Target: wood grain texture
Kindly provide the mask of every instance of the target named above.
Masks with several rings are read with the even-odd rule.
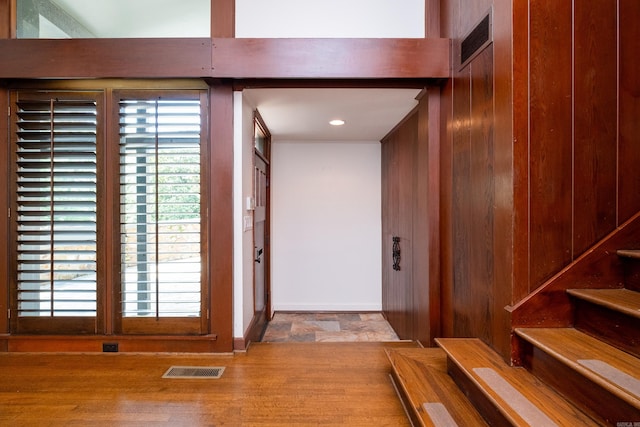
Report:
[[[640,293],[621,288],[615,289],[569,289],[568,292],[571,296],[614,310],[619,311],[629,316],[633,317],[640,318]]]
[[[15,5],[15,0],[0,0],[0,39],[8,39],[12,37],[12,28],[14,27],[15,17],[14,7]]]
[[[617,384],[585,367],[579,360],[599,360],[635,378],[640,378],[638,359],[572,328],[533,328],[529,329],[516,329],[517,335],[531,344],[530,353],[525,357],[527,368],[551,385],[593,417],[613,425],[624,420],[640,418],[640,398]]]
[[[212,77],[223,78],[394,78],[445,78],[449,77],[449,49],[450,41],[446,39],[253,39],[249,38],[237,39],[221,39],[213,39],[213,66]]]
[[[450,369],[454,367],[459,371],[456,375],[464,375],[464,386],[469,388],[467,392],[472,401],[476,400],[488,410],[495,407],[501,416],[496,419],[492,419],[494,414],[483,413],[484,417],[490,416],[489,423],[494,422],[498,425],[506,425],[505,421],[515,425],[527,425],[519,412],[513,409],[512,402],[508,400],[489,386],[478,373],[477,368],[490,368],[498,374],[516,390],[554,422],[561,426],[579,425],[589,426],[598,425],[573,406],[560,397],[554,390],[544,384],[526,370],[508,366],[501,357],[480,340],[476,339],[450,339],[445,338],[437,340],[439,345],[447,353]]]
[[[439,348],[423,349],[407,349],[390,349],[386,350],[392,369],[401,392],[405,397],[414,420],[414,425],[429,426],[437,426],[426,412],[423,404],[437,402],[443,404],[455,422],[460,426],[486,426],[487,424],[447,373],[446,354]]]
[[[9,280],[9,267],[8,262],[0,262],[0,295],[4,296],[0,300],[0,334],[5,334],[9,332],[9,320],[7,316],[8,310]],[[10,164],[9,150],[0,150],[0,176],[6,177],[9,176]],[[8,212],[9,208],[9,191],[10,185],[7,184],[0,186],[0,212]],[[0,215],[0,241],[5,242],[9,242],[9,218],[5,215]],[[8,111],[9,101],[9,91],[0,87],[0,111]],[[5,114],[0,114],[0,135],[9,135],[9,116]],[[10,259],[7,243],[0,246],[0,259],[5,260]]]
[[[250,425],[254,426],[293,425],[341,425],[410,426],[389,379],[390,366],[383,349],[412,346],[408,343],[386,345],[369,343],[347,344],[294,343],[290,344],[253,344],[246,353],[234,355],[132,355],[92,354],[76,355],[0,354],[0,425],[101,425],[148,424],[162,426]],[[162,375],[171,366],[222,366],[226,368],[220,379],[162,379]]]
[[[210,225],[208,232],[209,247],[209,271],[210,293],[209,332],[217,335],[216,352],[225,352],[233,350],[233,226],[233,219],[233,90],[230,84],[212,85],[210,92],[210,135],[209,139],[210,165]]]
[[[640,105],[640,59],[638,55],[640,48],[640,27],[638,23],[640,16],[640,2],[633,0],[619,0],[619,97],[619,191],[619,214],[618,223],[623,222],[640,210],[640,176],[637,165],[640,164],[640,133],[639,129]]]
[[[530,0],[530,141],[530,237],[531,241],[530,264],[530,292],[540,286],[543,282],[572,260],[572,149],[571,145],[572,137],[572,8],[570,2],[551,2],[544,0]]]
[[[636,215],[607,236],[600,242],[550,279],[527,297],[516,304],[507,308],[511,313],[513,327],[543,326],[550,327],[566,327],[572,325],[573,311],[566,290],[578,286],[582,288],[617,288],[622,287],[625,280],[621,259],[616,255],[616,250],[634,243],[640,245],[640,215]]]
[[[614,229],[616,225],[617,147],[617,65],[616,61],[617,29],[616,0],[579,0],[574,2],[574,176],[574,210],[573,257],[576,257]]]
[[[628,353],[640,358],[640,336],[638,332],[640,329],[640,316],[639,305],[634,306],[636,311],[635,315],[630,315],[616,308],[610,308],[612,305],[605,305],[595,304],[585,299],[574,299],[575,309],[574,328],[590,335],[599,337],[602,341],[607,343]]]
[[[211,37],[235,37],[235,0],[211,0]]]
[[[440,125],[442,130],[440,140],[440,223],[440,269],[441,279],[440,283],[441,307],[441,336],[448,337],[454,336],[454,266],[452,241],[453,237],[453,205],[452,148],[453,133],[449,131],[448,125],[452,120],[453,81],[449,80],[443,87],[441,91],[441,120]]]
[[[501,97],[499,104],[509,103],[513,105],[513,128],[512,132],[513,148],[513,169],[511,175],[513,182],[513,290],[512,302],[520,300],[528,295],[530,290],[530,233],[529,184],[530,179],[529,172],[530,167],[529,140],[530,123],[529,118],[529,27],[528,2],[510,2],[513,6],[513,26],[512,30],[513,44],[513,99],[511,100],[506,96]],[[502,70],[506,67],[500,67],[501,73],[507,72]]]
[[[481,320],[474,317],[474,301],[470,290],[471,272],[470,256],[473,249],[471,239],[473,223],[470,214],[472,207],[471,163],[470,114],[471,81],[469,66],[461,72],[456,73],[453,83],[453,119],[452,131],[453,135],[452,148],[452,239],[450,243],[453,251],[453,281],[452,285],[454,314],[454,336],[474,336],[477,323]]]
[[[500,289],[495,280],[494,272],[496,260],[494,256],[494,244],[496,237],[494,210],[495,204],[494,139],[494,122],[493,46],[489,45],[469,65],[471,73],[470,172],[469,180],[470,202],[470,210],[466,213],[470,228],[471,250],[469,254],[469,260],[471,272],[468,283],[460,283],[468,292],[473,304],[470,308],[476,321],[473,326],[473,336],[481,338],[488,342],[494,342],[496,335],[506,332],[499,330],[501,323],[494,320],[504,312]],[[493,302],[498,302],[497,308]]]
[[[211,39],[74,39],[46,40],[12,39],[14,40],[0,40],[0,53],[4,59],[0,65],[0,78],[107,78],[112,77],[126,78],[205,77],[211,75]]]

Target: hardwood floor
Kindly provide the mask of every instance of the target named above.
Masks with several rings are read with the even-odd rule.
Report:
[[[256,343],[244,354],[226,355],[146,354],[102,354],[0,353],[0,425],[22,426],[97,425],[122,426],[148,425],[161,426],[279,426],[283,425],[388,426],[409,426],[408,420],[389,378],[390,368],[384,349],[416,347],[411,342],[391,343]],[[170,366],[225,366],[221,379],[162,379],[162,375]]]

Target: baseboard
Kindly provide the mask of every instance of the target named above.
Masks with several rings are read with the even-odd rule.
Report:
[[[280,304],[278,305],[274,304],[273,311],[297,312],[303,311],[318,312],[382,312],[382,306],[377,304],[301,304]]]

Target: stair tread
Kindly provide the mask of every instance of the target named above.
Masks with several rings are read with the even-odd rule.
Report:
[[[623,257],[629,258],[640,259],[640,249],[621,249],[616,252],[618,256]]]
[[[456,423],[461,426],[487,426],[487,424],[447,373],[445,352],[438,348],[420,349],[413,348],[411,349],[386,349],[387,356],[404,392],[408,399],[410,404],[424,426],[438,426],[437,422],[433,421],[425,408],[424,404],[442,403]]]
[[[584,333],[572,328],[517,328],[515,331],[517,335],[549,354],[566,365],[636,408],[640,409],[640,360],[629,354]]]
[[[481,340],[474,338],[439,338],[435,340],[447,354],[451,362],[456,364],[466,375],[513,425],[545,425],[549,424],[590,426],[598,424],[585,414],[579,410],[525,369],[521,367],[512,367],[506,364],[504,360]]]
[[[570,295],[613,310],[621,312],[633,317],[640,318],[640,292],[636,292],[628,289],[620,288],[618,289],[568,289],[567,291]]]

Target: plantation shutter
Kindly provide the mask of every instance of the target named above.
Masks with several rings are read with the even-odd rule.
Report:
[[[16,198],[14,206],[16,241],[16,304],[18,332],[95,332],[95,319],[97,311],[97,238],[98,234],[97,219],[98,206],[97,179],[98,105],[94,95],[57,94],[55,98],[45,95],[16,99],[14,116],[15,178]]]
[[[199,93],[192,96],[146,98],[138,94],[134,97],[119,97],[120,170],[120,201],[121,311],[122,333],[200,333],[203,302],[201,219],[201,103]]]

